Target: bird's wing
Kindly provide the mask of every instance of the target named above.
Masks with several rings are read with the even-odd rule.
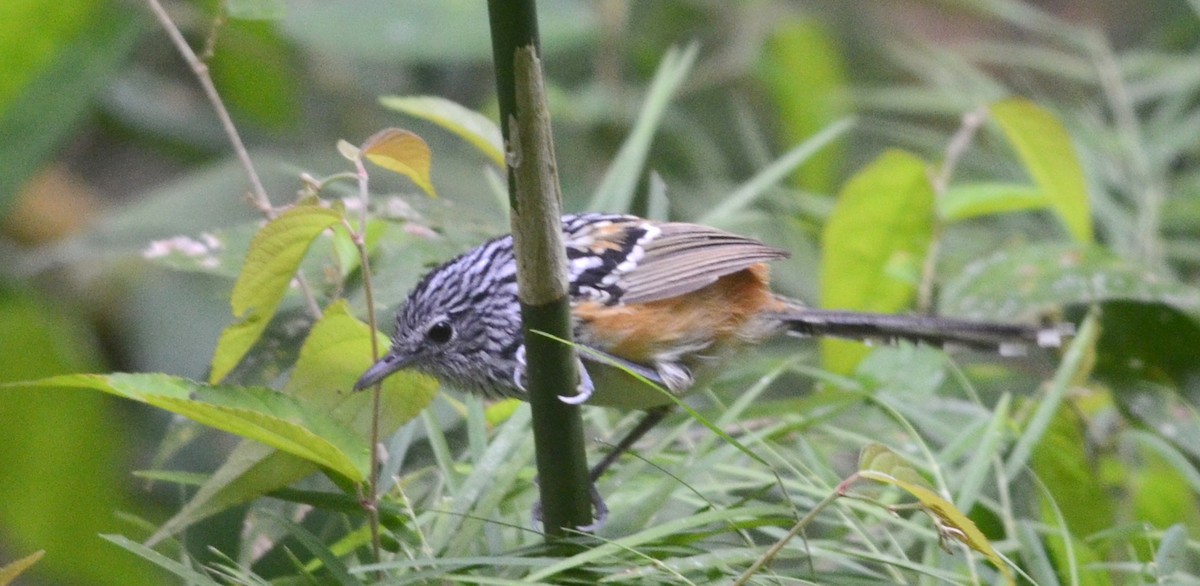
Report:
[[[788,253],[751,239],[706,226],[684,223],[659,223],[626,217],[625,221],[612,223],[568,239],[568,255],[577,271],[573,278],[573,293],[579,298],[591,299],[609,304],[631,304],[651,302],[686,294],[711,284],[719,278],[748,268],[759,263],[788,257]],[[581,244],[587,241],[586,254],[579,254],[584,248],[577,247],[572,256],[571,241]]]

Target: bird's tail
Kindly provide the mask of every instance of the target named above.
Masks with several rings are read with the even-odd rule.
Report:
[[[861,313],[848,311],[820,310],[794,306],[780,316],[790,334],[801,336],[829,336],[869,342],[892,342],[903,340],[924,343],[940,347],[949,344],[998,353],[1007,356],[1023,354],[1027,347],[1060,347],[1065,339],[1075,333],[1071,323],[1058,323],[1046,326],[923,316]]]

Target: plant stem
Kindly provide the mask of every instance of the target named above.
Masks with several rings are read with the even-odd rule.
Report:
[[[370,336],[372,364],[380,360],[380,350],[376,334],[378,326],[373,295],[372,275],[369,264],[369,257],[365,240],[367,232],[367,211],[369,203],[369,175],[360,159],[356,163],[357,178],[361,203],[361,210],[359,230],[355,232],[346,221],[348,230],[359,254]],[[379,472],[381,468],[380,457],[380,425],[382,405],[382,391],[380,383],[372,387],[372,404],[370,434],[370,465],[367,492],[362,503],[368,517],[373,555],[376,562],[382,561],[378,499]],[[380,572],[380,579],[384,575]]]
[[[273,219],[277,215],[253,163],[236,127],[215,86],[206,63],[195,53],[169,15],[158,0],[147,0],[148,5],[196,77],[215,112],[225,133],[251,184],[250,201],[267,219]],[[296,280],[310,314],[316,319],[320,317],[322,312],[304,275],[297,271]],[[218,22],[224,15],[218,14]],[[205,51],[211,51],[211,47]]]
[[[832,492],[814,506],[809,512],[796,522],[786,535],[781,538],[746,570],[732,585],[740,586],[745,584],[760,570],[772,561],[777,554],[782,551],[783,547],[793,539],[810,524],[822,510],[844,495],[843,487],[850,481],[849,479],[838,485],[838,489]],[[853,474],[850,479],[857,478]]]
[[[947,191],[954,172],[961,158],[969,147],[976,133],[987,118],[987,107],[982,107],[963,115],[960,127],[947,145],[943,160],[935,175],[929,177],[935,201],[942,199]],[[938,258],[940,254],[940,242],[944,224],[939,215],[935,213],[930,245],[925,256],[918,290],[917,311],[926,315],[932,311],[935,274]]]
[[[553,540],[592,522],[591,495],[579,408],[560,401],[559,395],[571,395],[579,374],[576,368],[578,358],[570,342],[572,330],[566,276],[566,259],[561,230],[561,197],[539,55],[535,3],[531,0],[488,0],[502,129],[506,146],[509,190],[527,364],[526,381],[531,408],[544,523],[548,539]]]

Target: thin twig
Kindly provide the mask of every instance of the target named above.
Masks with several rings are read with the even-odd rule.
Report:
[[[792,528],[747,569],[738,579],[733,582],[733,586],[740,586],[745,584],[760,570],[772,561],[784,547],[810,524],[822,510],[844,495],[844,487],[853,479],[857,477],[857,473],[839,485],[838,489],[832,492],[819,502],[803,517],[794,524]]]
[[[369,203],[368,174],[361,160],[355,160],[361,206],[360,226],[358,231],[352,230],[347,221],[347,228],[359,254],[364,290],[370,336],[372,364],[380,360],[380,349],[376,335],[377,327],[372,279],[365,239],[367,231],[367,208]],[[378,502],[379,496],[378,492],[380,464],[380,424],[382,405],[382,393],[381,384],[375,384],[372,388],[372,405],[370,439],[370,471],[368,477],[368,493],[364,501],[364,507],[368,515],[374,557],[377,562],[382,561]]]
[[[222,126],[246,172],[252,187],[252,201],[259,210],[271,220],[275,217],[275,212],[237,129],[230,116],[213,82],[207,65],[195,53],[169,15],[158,0],[146,0],[149,6],[199,81],[207,97],[214,108]]]
[[[207,64],[197,56],[169,15],[158,0],[147,0],[148,5],[174,44],[197,78],[205,94],[216,113],[223,129],[251,184],[250,201],[267,219],[273,219],[277,215],[239,133],[212,80]],[[295,278],[309,312],[316,320],[323,314],[303,273],[297,273]]]
[[[947,191],[955,169],[972,142],[975,135],[987,118],[987,107],[981,107],[963,115],[961,125],[947,145],[942,163],[935,174],[930,177],[930,182],[934,195],[935,202],[943,198]],[[930,313],[932,308],[935,274],[940,251],[941,235],[944,227],[941,219],[935,212],[929,249],[925,256],[918,290],[917,311],[923,314]]]

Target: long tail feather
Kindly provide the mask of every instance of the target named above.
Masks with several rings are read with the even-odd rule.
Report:
[[[976,321],[950,318],[865,313],[797,308],[781,315],[791,334],[801,336],[829,336],[864,341],[893,342],[897,340],[920,342],[941,347],[947,344],[963,346],[979,350],[997,352],[1003,355],[1021,355],[1028,346],[1057,347],[1062,345],[1064,338],[1074,334],[1073,324],[1063,323],[1046,326]]]

